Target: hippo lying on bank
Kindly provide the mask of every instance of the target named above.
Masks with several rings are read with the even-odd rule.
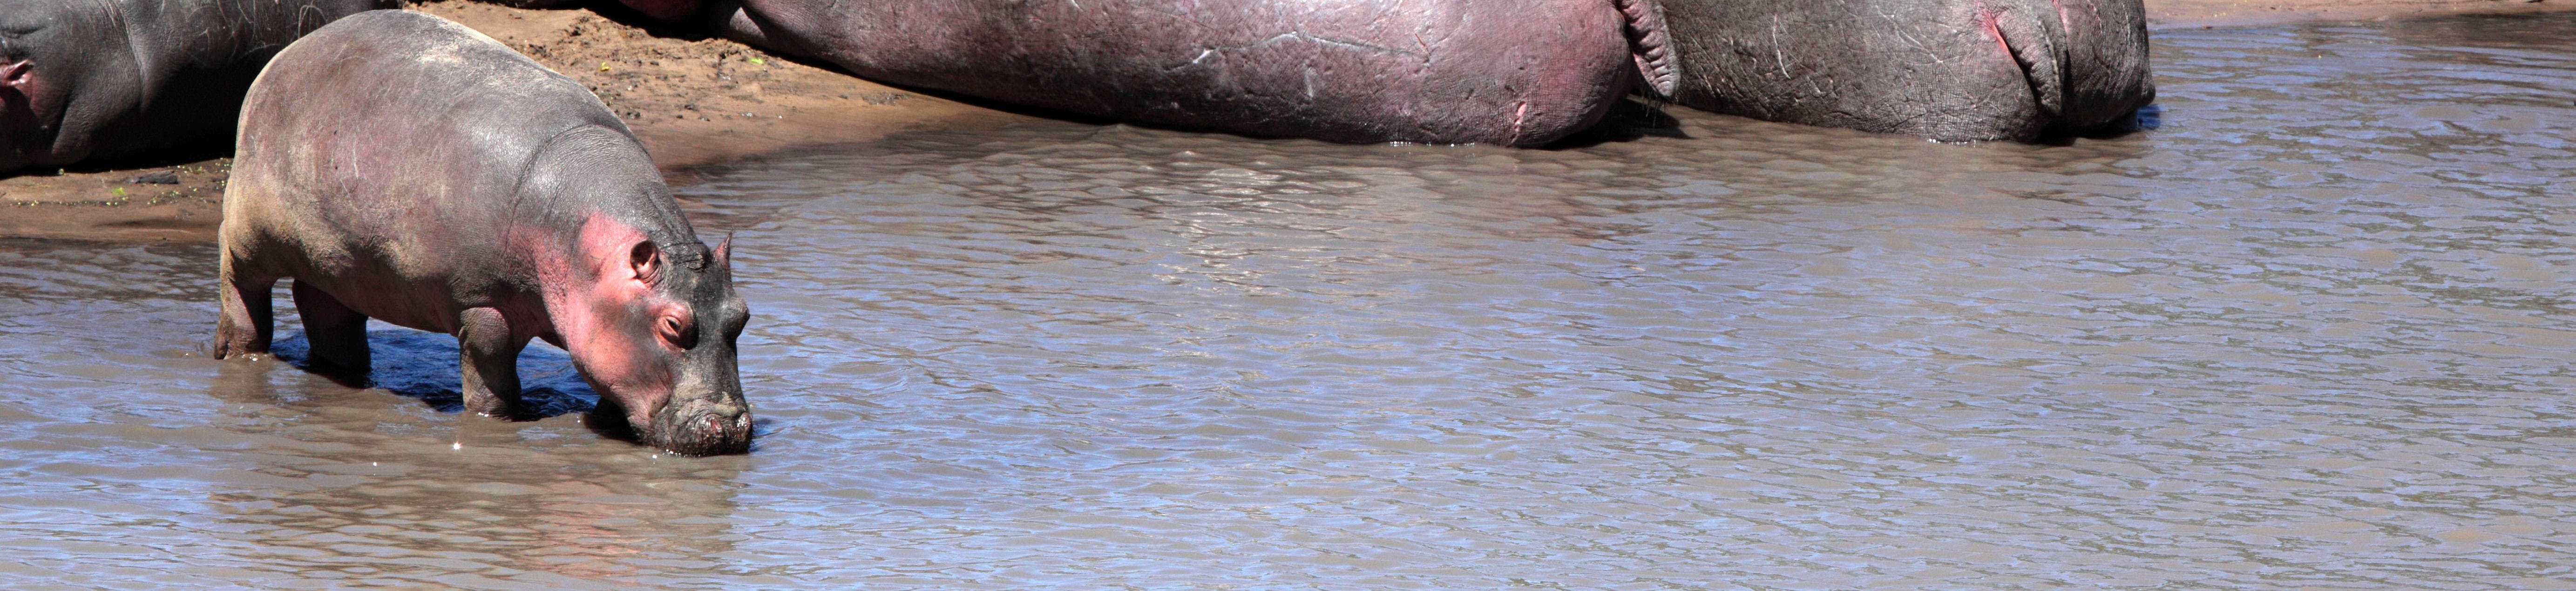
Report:
[[[2034,140],[2122,123],[2155,98],[2148,63],[2144,8],[2140,0],[1840,0],[1822,1],[1659,0],[1680,76],[1668,97],[1686,106],[1759,119],[1913,135],[1944,141]]]
[[[139,154],[192,142],[218,140],[232,128],[241,94],[271,55],[284,45],[340,17],[397,4],[397,0],[0,0],[0,174],[26,167],[63,166],[89,159]]]
[[[2138,0],[1242,0],[1211,2],[1104,0],[1078,2],[846,0],[623,0],[657,19],[703,18],[726,36],[783,53],[816,56],[872,79],[1127,121],[1348,142],[1402,141],[1540,146],[1590,125],[1633,87],[1698,108],[1764,119],[1917,135],[1942,140],[2032,139],[2111,123],[2151,101],[2142,3]]]
[[[235,161],[219,233],[221,310],[215,356],[265,352],[271,339],[270,285],[290,277],[317,369],[359,375],[369,366],[365,319],[455,335],[461,345],[465,407],[479,413],[505,417],[519,412],[516,356],[532,337],[561,346],[600,395],[602,411],[621,411],[643,443],[691,456],[744,452],[752,423],[738,382],[735,343],[749,312],[730,284],[729,243],[711,249],[698,240],[633,133],[582,86],[465,27],[413,11],[373,11],[341,19],[283,50],[252,85],[242,110]]]
[[[1516,146],[1539,146],[1589,126],[1629,90],[1635,67],[1623,16],[1609,0],[1391,0],[1173,2],[1149,0],[1087,0],[1078,2],[753,0],[701,6],[698,0],[628,0],[630,6],[665,19],[702,13],[728,36],[783,53],[819,57],[870,79],[1120,120],[1271,136],[1303,137],[1345,142],[1481,143]]]

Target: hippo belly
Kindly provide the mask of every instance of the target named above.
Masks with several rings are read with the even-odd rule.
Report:
[[[1280,137],[1302,137],[1344,142],[1482,143],[1525,147],[1545,144],[1592,124],[1632,87],[1635,69],[1623,16],[1610,0],[1360,0],[1319,3],[1295,0],[1022,2],[1007,0],[905,1],[748,0],[721,16],[730,36],[775,50],[817,56],[871,79],[1125,121]],[[629,0],[629,4],[677,15],[673,0]]]

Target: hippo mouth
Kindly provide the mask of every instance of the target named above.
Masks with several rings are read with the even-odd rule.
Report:
[[[743,406],[708,402],[665,404],[653,414],[649,423],[639,426],[636,434],[639,442],[676,454],[695,457],[748,453],[752,436],[752,418]]]
[[[1636,67],[1644,88],[1654,98],[1668,101],[1679,94],[1680,71],[1659,0],[1614,0],[1625,21],[1625,31]]]

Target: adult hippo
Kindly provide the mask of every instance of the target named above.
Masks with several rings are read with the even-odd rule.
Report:
[[[951,91],[1011,103],[1150,124],[1349,142],[1481,143],[1516,146],[1540,146],[1591,125],[1631,88],[1635,67],[1624,16],[1610,0],[1402,0],[1181,2],[1165,0],[1087,0],[1075,2],[1027,2],[1008,0],[747,0],[702,6],[697,0],[628,0],[640,11],[667,19],[701,14],[728,36],[782,53],[815,56],[872,80]]]
[[[735,343],[749,312],[730,284],[729,245],[709,248],[696,237],[637,138],[584,87],[471,30],[420,12],[378,11],[354,15],[320,29],[279,53],[250,88],[242,113],[222,226],[216,357],[266,351],[271,339],[270,286],[290,277],[317,370],[362,376],[370,362],[365,333],[366,319],[454,335],[460,342],[465,408],[497,417],[519,414],[515,358],[530,339],[541,338],[566,350],[583,377],[600,393],[601,410],[632,425],[640,441],[672,452],[697,455],[745,452],[750,440],[750,416],[738,382]]]
[[[1944,141],[2033,140],[2124,122],[2155,97],[2149,71],[2144,9],[2140,0],[1844,0],[1822,1],[1658,0],[1679,75],[1668,96],[1681,105],[1759,119],[1913,135]]]
[[[724,35],[779,52],[820,57],[863,77],[1120,120],[1350,142],[1401,141],[1539,146],[1590,124],[1631,87],[1696,108],[1769,120],[1908,134],[1949,141],[2029,140],[2113,124],[2153,99],[2140,0],[1234,0],[1230,1],[1106,0],[1076,2],[837,0],[623,0],[654,18],[706,18]]]
[[[189,142],[217,140],[232,127],[241,94],[272,54],[291,41],[342,16],[395,5],[398,0],[0,0],[0,174],[26,167],[63,166],[94,158],[134,155]]]

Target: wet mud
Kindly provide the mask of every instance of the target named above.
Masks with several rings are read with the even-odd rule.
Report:
[[[345,388],[281,361],[211,362],[213,251],[206,245],[0,241],[0,520],[5,587],[940,588],[2231,589],[2563,589],[2575,574],[2576,390],[2576,303],[2567,292],[2576,151],[2576,18],[2561,14],[2160,33],[2157,129],[2060,146],[1956,145],[1673,111],[1670,126],[1566,150],[1334,145],[1035,120],[984,130],[898,133],[865,145],[721,167],[682,191],[703,234],[734,234],[738,283],[755,316],[740,345],[745,392],[766,424],[753,455],[671,458],[594,433],[579,411],[591,396],[547,348],[526,362],[561,414],[517,425],[457,415],[440,395],[455,363],[446,338],[378,326],[378,389]]]

